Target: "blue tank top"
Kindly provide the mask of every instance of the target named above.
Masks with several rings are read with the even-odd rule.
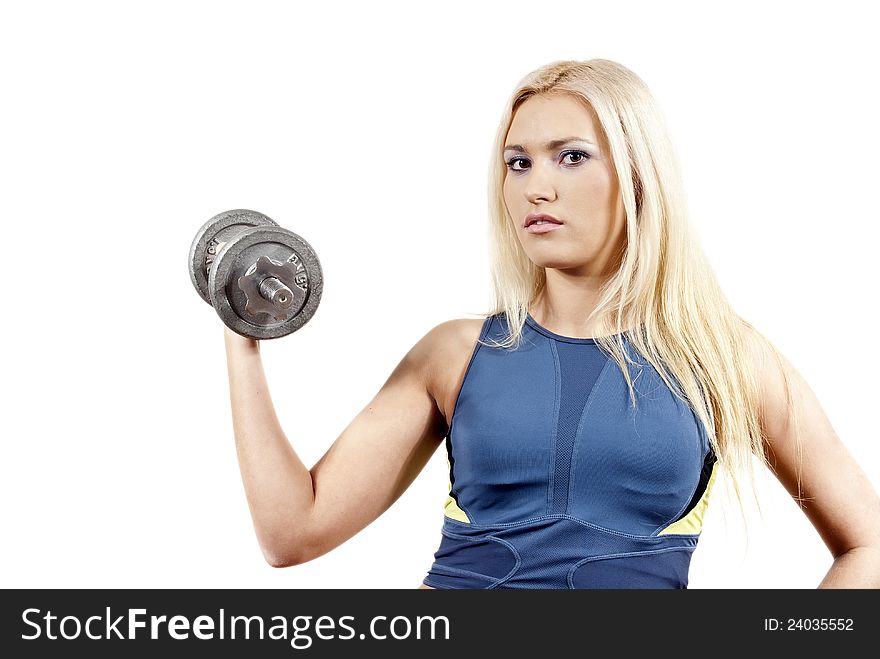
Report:
[[[440,588],[686,588],[691,555],[696,547],[715,474],[715,459],[702,424],[686,403],[674,395],[653,367],[634,350],[624,334],[624,346],[635,364],[628,365],[638,404],[633,410],[625,378],[616,363],[592,339],[565,337],[543,328],[529,315],[523,328],[523,341],[516,350],[483,346],[485,339],[501,340],[508,334],[505,314],[486,317],[459,391],[446,440],[450,482],[439,546],[424,584]]]

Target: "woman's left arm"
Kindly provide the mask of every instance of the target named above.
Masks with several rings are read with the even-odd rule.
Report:
[[[791,405],[798,416],[802,455],[798,455],[794,433],[787,420],[788,410],[782,371],[773,354],[763,341],[754,341],[756,364],[761,386],[761,416],[768,459],[774,474],[796,502],[801,498],[800,507],[816,529],[834,558],[832,566],[818,588],[880,588],[880,498],[866,475],[836,433],[811,388],[790,363],[782,357],[792,390]]]

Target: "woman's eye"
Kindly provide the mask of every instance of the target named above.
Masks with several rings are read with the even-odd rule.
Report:
[[[514,167],[514,163],[521,161],[528,162],[523,158],[519,157],[515,157],[507,161],[507,166],[510,170],[515,171],[521,171],[523,170],[518,168]]]
[[[577,164],[585,160],[589,159],[589,154],[579,151],[572,151],[564,154],[563,158],[573,157],[576,160],[570,162],[570,164]]]

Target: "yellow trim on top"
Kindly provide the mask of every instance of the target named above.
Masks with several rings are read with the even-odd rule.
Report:
[[[704,514],[707,509],[711,490],[715,480],[717,471],[717,462],[713,464],[711,474],[705,490],[701,498],[692,510],[683,518],[670,525],[661,531],[658,535],[691,534],[699,534],[702,529]]]
[[[460,508],[455,500],[451,495],[452,488],[451,475],[451,464],[447,450],[447,464],[450,477],[448,485],[448,495],[444,505],[445,511],[445,516],[460,521],[467,523],[471,522],[464,511]]]
[[[445,505],[445,516],[460,521],[467,523],[471,523],[466,514],[460,508],[455,501],[452,496],[448,496]]]

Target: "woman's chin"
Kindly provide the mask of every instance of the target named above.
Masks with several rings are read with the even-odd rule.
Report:
[[[576,270],[584,267],[589,264],[586,262],[544,258],[542,259],[531,259],[534,264],[540,268],[560,270]]]

